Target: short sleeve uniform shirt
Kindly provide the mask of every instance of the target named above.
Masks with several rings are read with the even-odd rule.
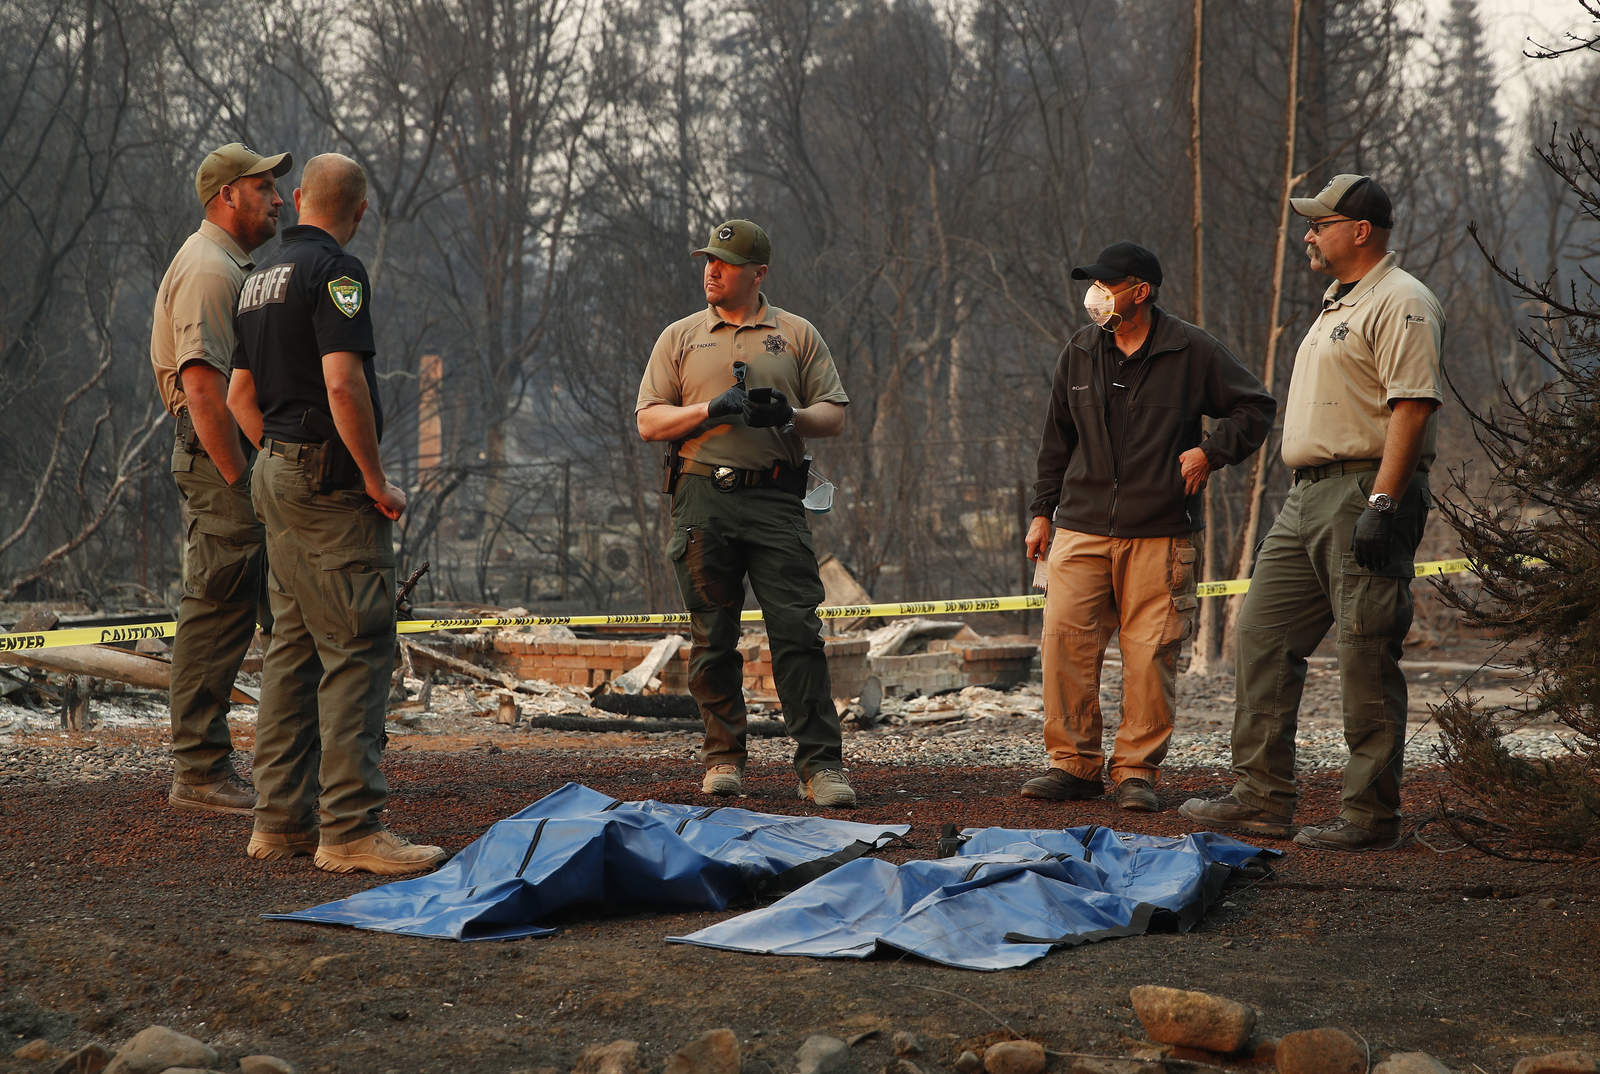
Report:
[[[342,249],[332,236],[318,227],[304,225],[286,228],[278,254],[245,279],[238,299],[236,366],[249,371],[254,381],[265,437],[292,442],[317,442],[334,435],[321,358],[333,352],[353,352],[363,356],[363,369],[380,438],[384,427],[373,361],[375,350],[368,277],[362,261]]]
[[[1336,281],[1325,293],[1321,310],[1298,349],[1284,412],[1282,459],[1291,468],[1312,467],[1343,460],[1374,460],[1382,457],[1392,403],[1405,398],[1443,402],[1440,360],[1445,328],[1442,307],[1430,289],[1397,265],[1390,252],[1342,298]],[[1435,422],[1428,422],[1419,468],[1427,471],[1436,453]]]
[[[151,360],[161,398],[168,412],[174,415],[187,404],[179,375],[184,366],[200,361],[228,377],[235,345],[234,309],[240,287],[253,263],[250,257],[224,229],[207,220],[187,239],[170,264],[159,287],[155,304],[150,350]]]
[[[722,319],[711,307],[670,324],[656,341],[640,385],[635,412],[657,404],[684,406],[711,401],[735,383],[732,364],[740,360],[747,364],[747,388],[778,388],[796,409],[824,401],[847,405],[849,401],[826,343],[808,320],[768,304],[763,294],[754,320],[737,326]],[[710,426],[685,441],[680,450],[682,457],[706,464],[764,470],[780,460],[796,467],[804,460],[804,440],[790,428],[749,428],[737,417],[732,422]]]

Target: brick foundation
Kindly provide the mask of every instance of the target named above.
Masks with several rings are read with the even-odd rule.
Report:
[[[930,643],[927,652],[868,659],[869,641],[864,637],[825,637],[834,697],[842,698],[858,696],[868,675],[877,675],[889,695],[925,694],[979,684],[1009,685],[1029,681],[1039,649],[1033,642],[976,642],[969,640],[937,640]],[[601,640],[545,640],[503,631],[494,638],[493,651],[498,665],[521,679],[548,681],[586,690],[622,675],[643,660],[657,639]],[[747,699],[776,701],[771,652],[763,635],[748,635],[740,648],[744,661],[744,687]],[[687,694],[689,643],[685,642],[658,674],[662,693]]]
[[[546,641],[503,632],[494,639],[493,649],[499,665],[521,679],[542,680],[586,690],[617,677],[642,661],[658,638],[621,641],[587,640]],[[867,676],[868,639],[827,637],[825,642],[834,696],[842,698],[858,696]],[[771,653],[764,636],[750,635],[739,648],[744,659],[744,687],[747,699],[767,701],[776,700]],[[658,673],[663,694],[688,694],[688,641]]]

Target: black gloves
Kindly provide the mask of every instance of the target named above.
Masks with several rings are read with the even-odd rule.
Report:
[[[1368,506],[1363,511],[1356,523],[1353,536],[1352,549],[1357,564],[1365,570],[1380,570],[1388,565],[1394,521],[1394,510],[1384,512]]]
[[[749,405],[749,396],[741,382],[729,388],[709,403],[707,413],[708,419],[714,422],[725,422],[734,416],[743,413]]]
[[[745,413],[746,425],[753,428],[782,426],[793,418],[794,409],[789,403],[784,393],[778,389],[762,387],[752,390],[749,394],[749,403]]]

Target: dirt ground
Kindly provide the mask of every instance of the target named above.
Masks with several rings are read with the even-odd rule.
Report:
[[[908,1029],[927,1041],[923,1070],[949,1070],[964,1046],[1013,1033],[1039,1040],[1052,1052],[1051,1070],[1068,1069],[1067,1052],[1123,1056],[1142,1035],[1127,998],[1130,986],[1149,983],[1211,991],[1258,1007],[1265,1035],[1331,1024],[1359,1034],[1376,1060],[1393,1051],[1427,1051],[1458,1070],[1508,1071],[1518,1057],[1574,1047],[1600,1053],[1600,877],[1570,868],[1518,866],[1450,847],[1442,831],[1394,852],[1340,856],[1264,841],[1288,852],[1271,878],[1240,885],[1196,931],[1116,940],[1056,952],[1027,968],[990,974],[948,969],[903,956],[834,961],[748,956],[662,942],[729,915],[710,912],[574,918],[555,937],[500,943],[455,944],[260,919],[260,913],[305,908],[374,885],[374,879],[321,874],[306,860],[265,865],[243,857],[250,819],[177,812],[165,806],[166,775],[140,773],[109,781],[0,787],[0,1069],[48,1070],[52,1064],[9,1058],[18,1043],[43,1036],[61,1053],[94,1039],[115,1046],[151,1023],[165,1024],[213,1044],[229,1067],[245,1054],[273,1053],[310,1072],[568,1070],[586,1045],[636,1039],[650,1071],[703,1031],[728,1026],[741,1038],[747,1074],[787,1074],[798,1046],[814,1032],[852,1039],[856,1070],[877,1072],[892,1057],[890,1035]],[[618,797],[699,802],[693,735],[589,735],[504,729],[496,735],[398,736],[388,757],[392,827],[460,850],[490,824],[572,779]],[[1027,769],[854,764],[859,820],[911,824],[914,847],[887,852],[889,859],[930,856],[940,824],[1054,827],[1090,823],[1165,834],[1188,830],[1172,806],[1223,784],[1221,770],[1170,769],[1159,788],[1167,810],[1151,817],[1121,813],[1108,801],[1069,805],[1022,800],[1014,791]],[[751,772],[746,808],[800,813],[791,773],[771,763]],[[1308,777],[1303,818],[1334,812],[1337,776],[1321,771]],[[1446,786],[1437,770],[1409,773],[1408,806],[1419,817]],[[133,727],[97,731],[149,743],[165,733]],[[52,740],[70,751],[75,739],[63,731]]]

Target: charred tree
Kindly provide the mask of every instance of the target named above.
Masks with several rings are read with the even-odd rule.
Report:
[[[1477,847],[1499,854],[1600,857],[1600,307],[1599,280],[1576,249],[1564,285],[1560,272],[1536,281],[1500,264],[1473,226],[1469,230],[1491,267],[1535,313],[1518,337],[1527,357],[1547,374],[1542,386],[1524,391],[1503,383],[1498,404],[1482,412],[1466,407],[1477,440],[1494,471],[1485,488],[1473,487],[1464,468],[1454,472],[1440,508],[1473,565],[1474,583],[1440,583],[1441,595],[1473,625],[1494,634],[1526,673],[1520,704],[1490,707],[1469,695],[1453,695],[1434,710],[1443,730],[1445,766],[1457,793],[1484,824],[1464,833]],[[1574,195],[1588,224],[1600,224],[1600,152],[1581,128],[1537,151],[1543,163]],[[1509,752],[1504,735],[1533,720],[1554,721],[1572,732],[1565,757],[1532,761]]]

